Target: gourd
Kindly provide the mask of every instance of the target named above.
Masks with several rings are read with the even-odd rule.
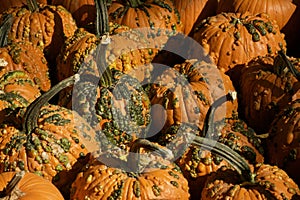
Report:
[[[0,174],[0,198],[10,200],[16,199],[29,200],[35,199],[56,200],[64,200],[63,196],[59,191],[50,181],[46,180],[39,176],[33,173],[22,171],[18,172],[4,172]]]
[[[1,124],[0,133],[0,147],[2,150],[0,153],[0,172],[17,171],[23,170],[35,173],[52,182],[66,196],[68,192],[68,186],[78,171],[85,161],[84,156],[90,151],[101,148],[95,141],[96,134],[86,121],[75,112],[59,106],[50,104],[46,104],[48,100],[52,98],[55,94],[63,88],[72,85],[78,78],[78,74],[61,82],[57,85],[31,103],[28,107],[18,109],[14,112],[10,113]]]

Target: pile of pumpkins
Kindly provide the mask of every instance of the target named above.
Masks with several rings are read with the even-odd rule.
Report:
[[[0,10],[0,199],[47,199],[51,200],[144,199],[192,200],[235,199],[264,199],[293,200],[300,199],[300,176],[296,168],[300,163],[300,95],[300,42],[298,37],[300,21],[300,2],[290,0],[88,0],[2,0]]]

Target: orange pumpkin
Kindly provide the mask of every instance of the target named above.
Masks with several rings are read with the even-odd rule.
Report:
[[[153,72],[157,77],[153,78],[153,83],[149,88],[149,96],[152,106],[151,112],[153,117],[152,122],[153,128],[159,127],[163,130],[166,129],[172,125],[177,125],[183,123],[192,123],[202,129],[203,127],[205,116],[211,104],[220,97],[226,94],[230,91],[235,91],[235,90],[229,77],[219,70],[216,65],[195,59],[191,59],[179,64],[174,65],[172,68],[163,69],[163,68]],[[216,120],[220,120],[225,116],[231,116],[233,112],[237,111],[238,104],[236,99],[227,102],[218,108],[216,115]]]
[[[69,186],[74,176],[85,161],[81,159],[90,151],[98,150],[99,144],[93,143],[96,134],[92,128],[75,112],[59,106],[49,104],[45,105],[48,100],[61,89],[75,82],[77,75],[63,81],[35,100],[32,104],[16,113],[11,113],[5,119],[1,126],[0,148],[2,149],[0,157],[0,172],[25,170],[36,173],[52,182],[59,188],[64,195],[68,195]]]
[[[95,22],[96,16],[96,11],[95,4],[94,0],[52,0],[51,4],[54,5],[61,5],[67,9],[72,15],[75,20],[78,27],[88,27],[90,24]]]
[[[234,66],[246,63],[258,56],[264,56],[270,54],[274,54],[278,51],[283,48],[285,49],[286,43],[277,23],[266,14],[259,14],[255,15],[248,13],[222,13],[204,20],[195,27],[192,37],[203,46],[205,52],[210,55],[213,61],[218,67],[221,70],[229,75],[235,84],[239,81],[230,75],[240,70]]]
[[[284,170],[295,180],[297,184],[300,184],[300,176],[298,172],[298,168],[300,163],[300,156],[299,152],[300,148],[298,129],[299,131],[300,114],[299,110],[300,104],[300,99],[296,99],[298,100],[293,101],[278,113],[274,119],[270,127],[269,132],[269,136],[266,140],[267,146],[267,153],[266,158],[268,162],[273,165],[276,165]]]
[[[33,173],[21,171],[22,172],[5,172],[0,174],[0,198],[29,200],[35,199],[52,200],[64,200],[63,196],[59,191],[52,183]]]
[[[265,164],[257,164],[253,172],[253,179],[251,183],[245,180],[235,171],[229,168],[224,167],[220,169],[209,177],[201,194],[201,200],[207,200],[224,199],[228,200],[241,199],[262,200],[279,199],[300,199],[300,191],[298,185],[288,176],[286,172],[276,166],[273,166]]]
[[[279,29],[282,29],[288,22],[291,17],[295,11],[297,6],[296,5],[293,0],[256,0],[252,1],[236,0],[220,0],[219,4],[218,5],[217,13],[225,12],[242,13],[249,12],[255,15],[255,14],[264,13],[268,14],[270,17],[276,21],[279,27]]]
[[[138,139],[132,144],[131,151],[132,154],[127,155],[125,161],[118,158],[112,157],[111,153],[103,154],[99,157],[94,157],[92,156],[90,161],[86,166],[81,173],[79,173],[72,185],[71,194],[71,199],[92,199],[96,200],[105,199],[130,199],[134,200],[143,199],[165,199],[174,200],[178,199],[187,200],[189,199],[188,184],[187,180],[184,178],[179,168],[173,163],[165,159],[160,155],[156,155],[160,153],[157,146],[159,146],[142,139]],[[109,160],[110,164],[114,162],[118,162],[120,166],[112,166],[106,165],[100,160]],[[146,157],[141,160],[137,159],[137,154]],[[157,154],[145,153],[151,151],[149,150],[157,152]],[[142,168],[136,168],[135,164]],[[144,153],[140,153],[143,149]]]
[[[218,0],[174,0],[174,4],[179,13],[183,28],[182,32],[187,35],[189,34],[193,27],[195,23],[199,22],[206,18],[211,16],[216,15],[216,11],[218,4]]]
[[[7,15],[11,14],[13,18],[13,22],[12,26],[8,35],[8,40],[14,40],[29,41],[43,50],[48,61],[51,65],[55,64],[55,60],[66,38],[71,36],[77,28],[75,21],[72,16],[65,8],[61,6],[57,6],[41,4],[36,4],[36,0],[29,0],[30,3],[28,5],[18,8],[12,8],[7,10],[1,14],[0,19],[0,23],[4,20]]]
[[[147,38],[151,45],[160,49],[167,41],[169,37],[181,32],[182,32],[182,24],[180,20],[180,15],[174,5],[173,0],[156,0],[158,1],[148,0],[144,1],[140,0],[130,0],[126,1],[120,0],[115,0],[117,1],[112,1],[108,9],[109,21],[122,25],[128,26],[130,28],[135,29],[139,29]]]
[[[11,8],[16,7],[21,7],[27,4],[27,0],[12,0],[14,1],[8,0],[4,0],[1,2],[0,13],[1,13]],[[37,0],[37,2],[43,4],[47,4],[47,0]]]

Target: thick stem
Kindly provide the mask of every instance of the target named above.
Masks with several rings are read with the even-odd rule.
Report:
[[[39,10],[39,7],[36,0],[27,0],[27,5],[29,9],[31,12],[35,12]]]
[[[225,145],[214,140],[202,137],[196,136],[195,136],[192,142],[192,144],[199,147],[212,152],[213,153],[219,156],[228,162],[231,166],[235,168],[236,171],[240,174],[242,179],[245,181],[249,182],[254,183],[254,175],[251,171],[249,166],[245,159],[236,152],[229,147]]]
[[[287,57],[284,51],[285,50],[280,50],[278,53],[279,55],[283,60],[286,65],[290,71],[296,78],[299,82],[300,80],[300,72],[296,69],[295,68],[293,64],[291,62]]]
[[[30,104],[27,108],[23,118],[23,122],[22,127],[28,137],[28,141],[31,141],[31,133],[37,126],[37,122],[39,115],[40,110],[42,106],[43,106],[55,95],[60,91],[63,89],[72,85],[77,81],[79,80],[79,76],[80,75],[76,74],[60,82],[45,93]]]
[[[130,165],[130,169],[134,172],[138,172],[139,173],[143,171],[143,167],[150,161],[148,157],[146,155],[146,163],[143,162],[141,156],[140,149],[143,148],[148,151],[150,151],[155,154],[162,157],[162,158],[170,160],[174,157],[173,153],[168,149],[164,147],[163,148],[157,144],[153,143],[146,139],[144,139],[138,138],[140,139],[136,139],[132,144],[130,148],[130,152],[128,159],[128,164]]]
[[[141,7],[140,6],[144,3],[140,0],[129,0],[126,2],[129,2],[130,6],[130,7],[135,8]]]
[[[8,41],[7,42],[8,33],[10,32],[13,21],[13,16],[11,14],[7,14],[9,15],[6,15],[0,27],[0,47],[3,47],[7,45]]]
[[[224,103],[228,101],[232,101],[236,100],[237,96],[237,93],[234,91],[229,91],[227,94],[221,97],[215,101],[213,103],[210,107],[206,115],[204,125],[202,132],[203,132],[203,136],[208,136],[212,133],[214,132],[213,123],[214,125],[214,118],[215,112],[219,106],[220,106]]]
[[[17,187],[16,187],[21,180],[24,176],[25,175],[25,171],[19,171],[21,172],[16,172],[12,179],[11,179],[7,185],[3,190],[4,191],[0,191],[0,200],[3,200],[18,199],[23,195],[19,193],[21,192],[17,192]],[[13,195],[14,192],[16,192],[18,193],[17,197],[14,198]]]
[[[96,29],[96,36],[99,38],[109,33],[109,24],[108,15],[107,4],[106,0],[95,0],[96,12],[96,23],[95,21]]]
[[[96,10],[96,36],[101,39],[101,44],[97,46],[96,53],[96,61],[100,76],[100,82],[101,86],[105,86],[106,87],[111,85],[112,83],[112,73],[106,61],[106,54],[107,46],[108,46],[110,42],[109,31],[109,24],[107,7],[106,0],[95,0]]]

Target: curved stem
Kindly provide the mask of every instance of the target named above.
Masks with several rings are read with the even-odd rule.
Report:
[[[213,103],[210,107],[207,113],[205,118],[204,125],[202,132],[203,132],[203,136],[208,136],[212,133],[214,132],[213,126],[214,122],[214,117],[216,109],[224,103],[228,101],[232,101],[236,100],[237,96],[237,93],[234,91],[229,91],[227,94],[221,97],[215,101]]]
[[[136,139],[132,144],[130,148],[130,153],[128,158],[128,162],[131,167],[131,171],[132,170],[135,172],[140,172],[143,170],[139,168],[140,164],[145,165],[145,163],[141,163],[141,158],[140,149],[143,148],[149,151],[151,151],[159,156],[164,157],[162,158],[170,160],[174,157],[172,152],[168,149],[164,147],[159,146],[159,145],[149,141],[150,140],[138,138],[140,139]]]
[[[60,82],[45,93],[34,101],[28,106],[24,115],[23,120],[22,126],[23,130],[27,135],[28,139],[28,141],[31,141],[31,133],[37,126],[37,122],[39,115],[40,110],[42,106],[43,106],[55,95],[60,91],[65,88],[74,84],[76,80],[77,81],[79,80],[79,76],[80,75],[76,74]]]
[[[254,175],[251,171],[249,166],[245,159],[236,152],[229,147],[225,145],[214,140],[202,137],[196,136],[195,136],[192,142],[192,144],[200,147],[204,149],[208,150],[217,155],[221,157],[228,162],[231,166],[235,168],[235,169],[241,176],[241,178],[248,182],[254,183]]]
[[[27,5],[29,9],[31,12],[35,12],[39,10],[39,7],[36,0],[27,0],[26,3],[27,1]]]
[[[16,187],[21,180],[24,176],[25,175],[25,171],[19,171],[21,172],[16,172],[12,179],[9,182],[5,188],[1,191],[0,192],[0,199],[5,199],[5,197],[10,196],[12,196],[12,194],[16,189]]]
[[[109,31],[109,24],[108,15],[107,4],[106,0],[95,0],[96,10],[96,37],[101,38],[101,44],[97,46],[96,53],[96,62],[97,66],[100,76],[100,82],[101,86],[109,87],[112,83],[112,73],[106,62],[106,53],[107,47],[110,42]]]
[[[285,50],[280,50],[278,53],[283,60],[286,65],[292,74],[295,76],[298,81],[300,81],[300,72],[296,69],[295,68],[293,64],[291,62],[287,57],[284,51]]]
[[[13,17],[12,14],[7,14],[9,15],[6,15],[0,27],[0,47],[3,47],[7,45],[8,41],[7,42],[8,33],[10,32],[13,21]]]

